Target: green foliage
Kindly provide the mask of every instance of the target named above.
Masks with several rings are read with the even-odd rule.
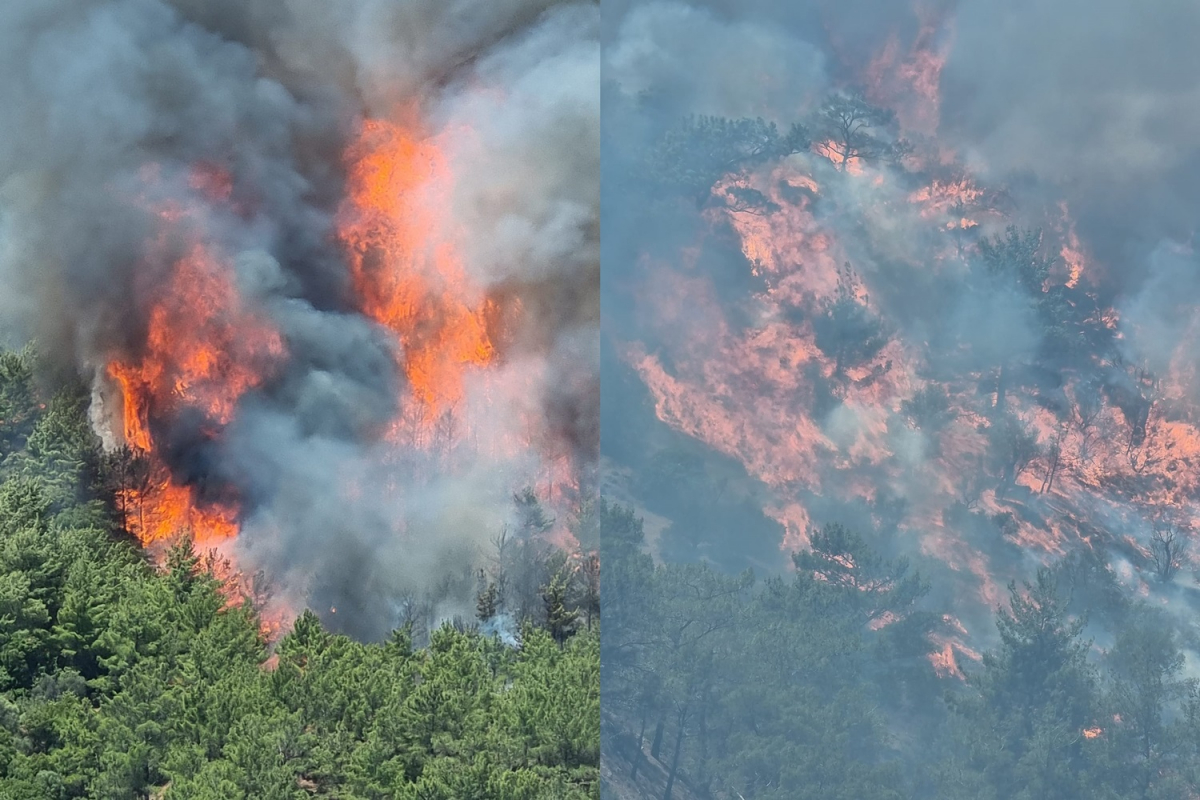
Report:
[[[1062,285],[1050,285],[1050,272],[1055,264],[1055,258],[1043,255],[1043,236],[1041,230],[1022,230],[1010,225],[1002,235],[981,239],[978,243],[983,266],[986,273],[994,279],[1012,286],[1032,300],[1042,340],[1043,352],[1049,357],[1064,357],[1078,352],[1095,321],[1087,320],[1078,301],[1069,300]]]
[[[998,419],[994,420],[987,430],[990,457],[993,462],[993,468],[1000,475],[1002,487],[1010,487],[1041,453],[1037,435],[1030,426],[1010,411],[1004,410]]]
[[[694,796],[759,798],[903,798],[896,765],[876,758],[888,750],[866,675],[871,647],[883,640],[866,623],[886,606],[906,614],[925,589],[917,576],[908,577],[906,563],[881,560],[842,527],[818,532],[820,553],[797,557],[802,570],[791,580],[774,579],[757,584],[750,573],[729,577],[702,565],[654,565],[642,551],[643,535],[640,521],[629,510],[602,503],[605,635],[601,657],[606,712],[615,722],[606,734],[606,747],[622,756],[630,780],[649,796],[677,797],[682,780]],[[874,590],[861,601],[850,577],[836,584],[807,571],[852,550],[866,570],[862,580]]]
[[[795,575],[755,582],[750,575],[730,576],[697,564],[654,564],[646,553],[641,522],[631,510],[602,503],[606,634],[601,659],[605,695],[603,742],[623,785],[652,798],[935,798],[939,800],[1077,800],[1088,797],[1122,800],[1193,797],[1200,786],[1200,687],[1186,675],[1179,639],[1167,614],[1132,605],[1118,592],[1102,555],[1072,557],[1021,586],[1011,585],[1009,603],[996,614],[997,646],[975,663],[962,659],[966,680],[937,676],[929,660],[937,633],[948,633],[942,615],[929,607],[929,587],[904,559],[888,560],[854,531],[836,523],[810,532],[810,548],[794,555]],[[1082,636],[1085,620],[1071,609],[1095,607],[1118,633],[1102,658]]]
[[[930,590],[919,574],[908,575],[909,563],[907,559],[886,560],[869,548],[861,536],[838,524],[832,524],[810,533],[811,550],[796,553],[793,558],[800,582],[813,581],[809,591],[828,593],[840,603],[862,615],[866,623],[880,620],[887,616],[896,617],[907,614],[915,603]]]
[[[551,557],[558,578],[543,588],[556,602],[551,618],[559,633],[527,625],[517,650],[476,632],[447,626],[433,633],[428,648],[414,650],[409,630],[399,630],[384,644],[364,644],[326,632],[312,612],[303,613],[269,659],[256,616],[249,607],[230,607],[186,537],[169,552],[162,570],[155,570],[118,531],[126,510],[89,501],[90,491],[119,487],[132,470],[129,454],[100,460],[79,393],[61,393],[42,405],[32,378],[32,356],[0,353],[0,439],[8,448],[0,465],[0,797],[225,800],[286,800],[315,796],[359,799],[484,797],[517,800],[580,800],[599,797],[599,625],[575,630],[572,574]],[[518,497],[525,537],[544,531],[551,523],[530,493]]]
[[[1128,626],[1122,628],[1107,659],[1111,677],[1105,698],[1107,708],[1122,724],[1109,727],[1105,739],[1113,782],[1129,795],[1151,797],[1186,796],[1188,773],[1194,774],[1200,743],[1195,736],[1196,679],[1183,678],[1184,660],[1175,635],[1158,612],[1144,607],[1138,610]],[[1172,713],[1180,708],[1184,713]]]
[[[990,274],[1011,280],[1021,289],[1033,297],[1041,295],[1053,261],[1041,257],[1042,237],[1040,230],[1022,231],[1015,226],[1009,226],[1004,235],[997,235],[991,239],[981,239],[979,243],[980,252],[985,267]]]
[[[931,383],[914,394],[912,398],[901,401],[901,411],[914,426],[931,434],[937,433],[954,417],[945,389],[933,383]]]
[[[568,607],[567,588],[567,581],[560,571],[551,581],[543,593],[546,615],[546,625],[555,641],[561,646],[574,632],[574,627],[579,617],[579,611]]]

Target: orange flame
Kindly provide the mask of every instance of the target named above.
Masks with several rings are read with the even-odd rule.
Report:
[[[822,191],[802,159],[724,178],[713,193],[752,188],[770,201],[770,212],[743,213],[733,204],[704,210],[711,228],[678,254],[677,263],[646,258],[637,304],[657,347],[627,341],[623,356],[645,385],[661,422],[740,462],[749,476],[765,485],[763,510],[782,527],[785,551],[806,547],[811,501],[836,491],[838,500],[872,503],[887,492],[909,504],[887,523],[918,540],[922,553],[945,562],[962,588],[991,609],[1003,603],[1002,585],[1026,569],[996,555],[996,540],[1048,564],[1101,538],[1130,558],[1129,575],[1152,570],[1154,555],[1145,530],[1165,516],[1180,530],[1181,564],[1196,564],[1200,546],[1192,532],[1200,528],[1200,382],[1194,356],[1200,337],[1200,315],[1185,324],[1160,375],[1095,385],[1090,368],[1064,369],[1061,399],[1018,385],[1000,389],[1005,371],[949,375],[925,341],[898,337],[845,370],[819,346],[817,325],[839,285],[842,265],[857,251],[868,273],[843,302],[857,303],[865,316],[887,311],[870,302],[904,280],[887,262],[905,263],[915,277],[948,261],[958,270],[970,269],[969,250],[996,222],[1009,223],[1010,198],[967,177],[950,150],[929,143],[937,159],[924,159],[919,173],[905,160],[903,173],[870,169],[873,180],[853,182],[862,213],[850,225],[814,211]],[[895,38],[869,69],[871,101],[894,108],[904,129],[931,136],[936,130],[940,73],[947,47],[935,41],[947,27],[928,17],[907,56]],[[1042,254],[1059,256],[1046,285],[1094,328],[1107,328],[1116,340],[1135,332],[1114,308],[1100,308],[1101,265],[1079,237],[1065,203],[1045,221],[1052,233]],[[695,269],[709,240],[723,246],[732,230],[756,289],[727,303],[717,285]],[[960,657],[980,658],[956,636],[931,637],[930,662],[940,675],[962,677]],[[1005,418],[1032,440],[1030,460],[1020,468],[992,463],[1005,457]],[[927,376],[937,374],[929,385],[945,404],[924,417],[912,410]],[[817,142],[813,151],[854,172],[832,142]],[[1110,374],[1121,368],[1102,353],[1093,357],[1098,370]],[[847,229],[864,240],[852,244],[838,240]],[[1103,735],[1099,727],[1083,730],[1088,739]],[[845,177],[819,172],[832,185]],[[1149,595],[1149,583],[1141,581],[1135,590]],[[919,174],[928,185],[912,190]],[[897,236],[898,222],[913,229]],[[891,213],[906,202],[910,213]]]
[[[232,420],[238,400],[249,390],[259,385],[285,352],[280,334],[257,313],[247,308],[237,292],[232,271],[201,244],[194,244],[171,268],[168,281],[151,302],[145,342],[137,356],[123,355],[108,362],[107,373],[119,390],[122,402],[122,437],[127,445],[149,458],[150,478],[146,486],[121,489],[124,507],[137,510],[128,520],[132,532],[145,544],[168,540],[185,530],[191,532],[199,545],[236,536],[238,509],[235,502],[198,503],[193,488],[176,483],[158,450],[152,430],[152,419],[169,420],[184,411],[199,412],[208,435],[215,435]]]
[[[949,412],[942,427],[928,432],[917,425],[903,432],[904,407],[923,387],[919,375],[928,371],[921,343],[891,339],[872,359],[841,369],[818,345],[814,325],[835,293],[873,315],[871,274],[849,290],[839,285],[847,254],[836,232],[812,212],[821,188],[795,162],[759,173],[728,178],[717,191],[736,186],[760,190],[776,207],[770,214],[743,214],[730,207],[706,210],[717,236],[731,227],[761,288],[750,300],[755,316],[750,324],[735,323],[712,283],[690,267],[696,248],[681,253],[681,267],[646,261],[648,319],[657,331],[661,347],[653,351],[631,342],[624,355],[647,387],[661,421],[742,462],[750,475],[777,492],[766,499],[764,511],[782,525],[785,551],[806,545],[807,499],[830,490],[872,502],[884,488],[917,497],[900,526],[918,536],[922,550],[962,574],[963,587],[992,608],[1002,601],[1004,577],[995,576],[993,558],[970,542],[971,526],[993,525],[994,534],[1048,562],[1083,544],[1105,523],[1094,516],[1102,504],[1126,502],[1177,509],[1192,528],[1200,523],[1185,512],[1200,493],[1200,421],[1187,405],[1197,380],[1187,357],[1200,333],[1200,321],[1187,332],[1162,380],[1142,437],[1131,447],[1131,421],[1111,402],[1102,402],[1094,419],[1070,422],[1029,393],[1010,391],[1005,406],[1036,440],[1038,456],[1006,486],[963,487],[963,476],[984,474],[983,462],[992,457],[993,397],[980,402],[979,387],[989,376],[970,374],[933,384],[945,394]],[[935,181],[907,195],[931,230],[974,223],[957,209],[989,203],[990,194],[968,178]],[[1067,254],[1083,251],[1069,228],[1063,230],[1062,245]],[[1115,327],[1116,311],[1097,311],[1100,324]],[[816,388],[837,394],[817,411]],[[897,440],[915,448],[910,461],[896,451]],[[1079,274],[1073,269],[1061,281],[1071,290]],[[1068,385],[1076,406],[1086,390]],[[965,516],[950,520],[945,513],[957,505]],[[922,490],[908,494],[905,485],[919,479]],[[920,478],[907,474],[919,464]]]
[[[1059,254],[1062,262],[1068,270],[1068,275],[1065,284],[1068,288],[1075,288],[1079,283],[1080,279],[1086,268],[1086,259],[1083,247],[1076,232],[1074,223],[1071,219],[1066,202],[1061,202],[1059,206],[1065,223],[1065,231],[1064,240]]]
[[[491,363],[495,353],[488,331],[488,303],[470,282],[452,238],[437,236],[448,232],[443,214],[449,205],[445,198],[432,196],[452,185],[447,160],[435,140],[423,139],[401,125],[381,120],[366,121],[350,151],[349,197],[340,214],[338,233],[349,259],[355,287],[365,314],[394,332],[402,349],[401,364],[415,398],[436,415],[454,408],[463,398],[465,372]]]
[[[847,156],[832,139],[813,144],[814,152],[827,159],[847,173],[853,175],[862,175],[864,170],[862,159],[853,155]]]
[[[917,10],[922,19],[919,31],[907,54],[902,55],[899,37],[894,33],[878,55],[870,62],[865,71],[868,98],[874,103],[895,108],[902,130],[928,136],[935,134],[940,122],[940,78],[949,53],[951,37],[947,36],[940,43],[936,40],[948,26],[927,8]]]

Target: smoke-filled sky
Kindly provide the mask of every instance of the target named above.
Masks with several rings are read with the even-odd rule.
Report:
[[[1200,201],[1193,176],[1200,158],[1191,133],[1200,122],[1199,57],[1190,43],[1200,26],[1200,9],[1185,0],[1148,4],[1127,0],[1114,2],[1012,3],[989,0],[910,3],[826,2],[795,4],[772,2],[671,2],[624,2],[605,5],[605,75],[632,94],[653,86],[671,111],[792,118],[828,83],[859,83],[858,71],[882,51],[893,34],[907,46],[926,24],[937,28],[936,43],[948,56],[941,74],[941,140],[959,148],[983,175],[1005,177],[1017,172],[1050,183],[1096,217],[1096,232],[1114,224],[1129,236],[1191,235]]]
[[[380,636],[396,619],[397,604],[465,571],[508,518],[512,492],[529,483],[578,485],[594,459],[599,269],[599,9],[596,2],[385,0],[112,1],[25,0],[0,7],[0,104],[0,329],[12,343],[34,337],[51,365],[95,383],[97,431],[112,444],[121,438],[120,394],[111,383],[113,362],[145,376],[156,354],[179,355],[178,340],[222,345],[220,381],[179,383],[148,412],[155,453],[201,505],[236,498],[242,530],[231,553],[245,570],[263,569],[291,604],[340,609],[336,623],[363,636]],[[403,255],[367,253],[370,270],[420,272],[430,303],[418,296],[415,322],[400,335],[369,309],[348,259],[343,230],[367,218],[361,201],[346,198],[364,118],[405,133],[387,140],[399,164],[369,173],[397,212],[380,224],[390,232],[422,224],[422,240]],[[466,459],[383,435],[417,405],[413,380],[451,373],[461,380],[443,437],[476,453]],[[440,344],[457,327],[455,312],[488,322],[486,365],[465,364]],[[157,385],[168,385],[177,365],[169,359]],[[228,376],[245,378],[235,392]]]
[[[1200,114],[1199,11],[1194,3],[871,2],[658,2],[607,3],[604,25],[605,454],[615,492],[639,502],[658,555],[779,568],[787,550],[804,545],[807,526],[839,521],[877,533],[876,547],[932,562],[938,602],[996,607],[1007,582],[1079,548],[1102,544],[1130,589],[1144,592],[1152,570],[1151,533],[1164,517],[1196,523],[1197,444],[1195,225],[1200,215],[1200,152],[1192,135]],[[855,90],[896,116],[888,135],[913,145],[897,165],[858,163],[841,170],[819,149],[733,170],[707,198],[674,200],[652,174],[656,149],[687,115],[764,118],[784,130],[797,121],[817,130],[822,99]],[[1049,273],[1037,287],[994,267],[982,245],[1011,226],[1042,233],[1035,246]],[[697,475],[740,512],[716,525],[714,507],[690,519],[662,475]],[[880,346],[849,369],[835,316],[852,307],[880,331]],[[1014,480],[1002,462],[1019,437],[1009,429],[1031,434],[1037,452]],[[640,410],[662,424],[634,442],[612,427]],[[1189,573],[1153,596],[1176,610]],[[992,629],[984,611],[966,622],[972,630]],[[762,198],[759,209],[737,207],[748,195]]]

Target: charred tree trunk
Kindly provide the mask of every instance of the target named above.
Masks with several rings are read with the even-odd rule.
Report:
[[[706,786],[709,782],[707,771],[708,747],[708,737],[707,714],[710,692],[710,687],[707,682],[702,694],[698,720],[699,742],[699,755],[697,775],[697,779],[700,786]]]
[[[680,712],[678,719],[678,727],[674,751],[670,768],[663,796],[663,800],[671,800],[673,790],[673,786],[677,775],[685,729],[685,725],[687,714],[687,707],[685,706]]]
[[[637,776],[643,757],[644,736],[647,722],[647,716],[644,710],[641,719],[641,723],[635,751],[633,755],[630,777],[631,781],[636,781]]]
[[[660,755],[665,726],[665,718],[659,720],[656,725],[655,733],[651,748],[651,756],[657,760],[661,761]]]
[[[1015,486],[1016,478],[1015,465],[1009,463],[1004,466],[1002,472],[1000,481],[995,491],[995,496],[997,500],[1004,499],[1007,495],[1009,490]]]
[[[1061,446],[1057,440],[1051,446],[1049,454],[1049,464],[1047,474],[1041,488],[1041,494],[1048,493],[1051,489],[1060,463],[1061,455]]]
[[[1151,404],[1143,400],[1137,404],[1134,410],[1133,421],[1131,428],[1130,448],[1139,448],[1144,442],[1147,434],[1148,420],[1151,408]]]

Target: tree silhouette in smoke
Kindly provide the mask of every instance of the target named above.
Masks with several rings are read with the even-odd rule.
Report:
[[[896,122],[895,112],[870,104],[860,92],[830,94],[818,110],[813,127],[818,150],[832,161],[837,169],[843,171],[852,163],[873,163],[881,160],[896,161],[909,152],[907,142],[890,135]]]
[[[1162,582],[1169,582],[1183,565],[1186,542],[1185,530],[1169,519],[1163,519],[1155,523],[1150,545],[1150,553],[1155,573]]]
[[[759,118],[732,119],[710,116],[692,116],[664,134],[650,153],[650,164],[655,180],[665,186],[695,198],[698,205],[705,205],[713,187],[722,177],[736,171],[805,150],[811,143],[807,128],[797,123],[781,134],[776,124]]]
[[[820,314],[813,319],[813,330],[817,346],[834,361],[834,376],[843,377],[847,369],[863,365],[875,358],[889,341],[889,333],[883,321],[868,305],[869,297],[860,294],[861,281],[848,263],[839,270],[837,289],[833,296],[823,301]]]
[[[810,533],[811,548],[793,555],[794,564],[800,576],[810,576],[820,584],[839,591],[843,598],[869,622],[880,619],[885,615],[905,612],[929,591],[929,586],[918,573],[909,574],[910,564],[907,558],[888,560],[872,550],[860,535],[840,524],[831,524]]]

